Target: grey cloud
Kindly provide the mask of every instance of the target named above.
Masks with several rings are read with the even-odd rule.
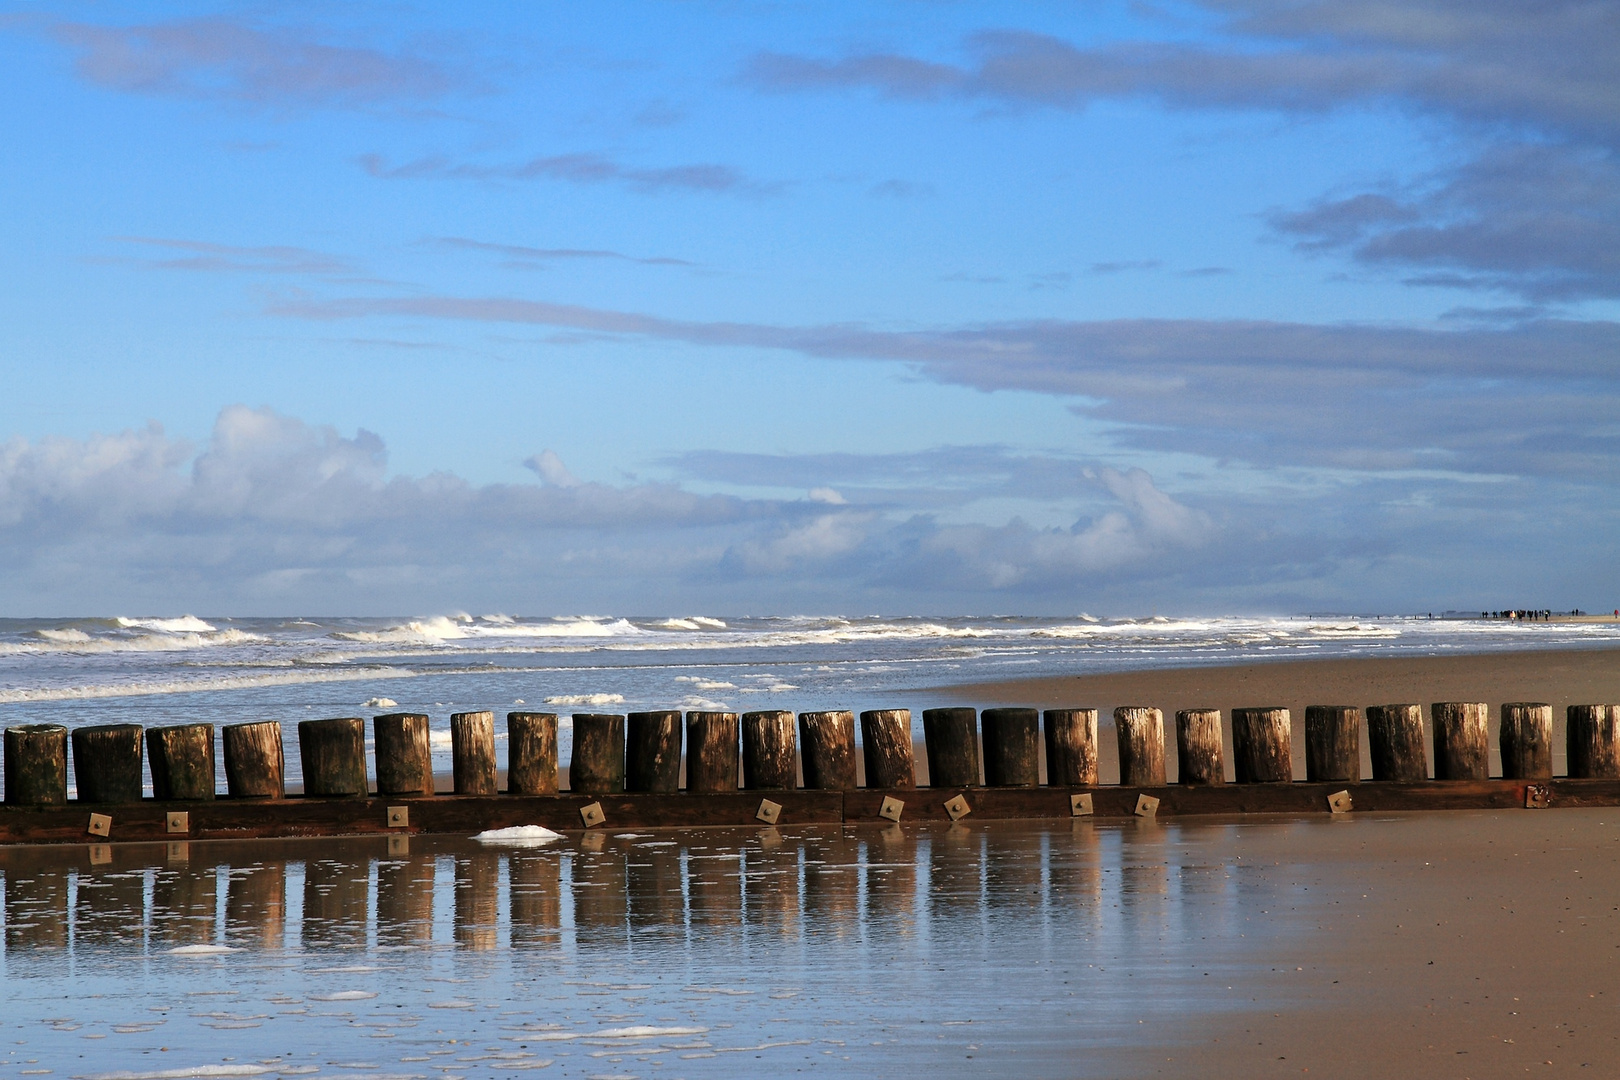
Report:
[[[119,91],[208,99],[215,98],[248,102],[256,105],[358,107],[398,101],[420,101],[438,97],[457,87],[461,81],[440,64],[421,57],[369,48],[326,43],[304,30],[262,27],[224,19],[194,19],[130,26],[109,26],[75,22],[30,22],[77,53],[76,70],[87,81]]]
[[[1179,106],[1319,111],[1345,104],[1392,101],[1490,123],[1508,121],[1611,142],[1620,132],[1620,116],[1614,107],[1620,77],[1612,58],[1620,53],[1620,15],[1613,6],[1573,0],[1529,6],[1509,0],[1424,0],[1395,7],[1380,0],[1239,0],[1227,3],[1208,0],[1202,5],[1218,18],[1215,44],[1199,45],[1128,41],[1083,48],[1047,35],[1016,31],[985,31],[967,39],[968,63],[947,63],[894,54],[868,54],[829,59],[761,53],[745,68],[744,80],[771,91],[865,86],[895,98],[936,99],[951,96],[1073,108],[1100,98],[1145,97]]]
[[[536,157],[515,164],[485,165],[454,161],[442,155],[432,155],[394,166],[377,154],[364,154],[356,160],[369,175],[383,179],[454,179],[527,181],[554,180],[583,184],[620,183],[642,193],[654,194],[669,191],[691,191],[721,194],[764,195],[780,192],[782,185],[753,180],[731,166],[707,163],[651,168],[630,167],[594,152]]]
[[[12,608],[44,598],[57,605],[80,593],[116,603],[137,595],[190,605],[206,600],[241,609],[248,601],[275,609],[443,603],[458,594],[546,604],[633,601],[684,587],[709,597],[734,585],[743,596],[806,582],[850,596],[869,586],[937,598],[934,568],[949,563],[962,591],[1022,588],[1040,582],[1078,589],[1086,576],[1152,574],[1155,561],[1210,539],[1209,517],[1159,491],[1145,473],[1101,470],[1090,479],[1106,496],[1104,509],[1066,529],[1033,529],[1026,525],[948,526],[841,503],[825,490],[808,499],[775,500],[692,494],[670,484],[611,485],[582,481],[549,449],[526,462],[542,483],[473,485],[453,475],[390,476],[382,438],[364,430],[351,437],[264,409],[224,409],[207,444],[197,448],[167,437],[159,427],[85,439],[12,440],[0,446],[0,553],[9,568],[0,595]]]
[[[1276,215],[1271,223],[1282,234],[1298,237],[1302,248],[1346,250],[1362,263],[1419,271],[1414,283],[1512,291],[1538,301],[1620,296],[1620,167],[1613,153],[1552,145],[1520,144],[1498,147],[1436,179],[1427,189],[1405,197],[1369,193],[1324,201],[1301,211]]]
[[[335,256],[302,247],[280,245],[258,246],[236,246],[189,240],[133,236],[113,238],[123,243],[166,251],[168,256],[144,260],[147,265],[157,268],[207,272],[240,272],[326,275],[351,273],[354,269],[352,264]]]
[[[649,257],[634,256],[615,251],[597,249],[547,248],[483,241],[460,237],[438,237],[431,242],[447,248],[487,252],[501,255],[517,262],[539,262],[585,260],[601,260],[622,261],[651,266],[675,266],[688,267],[697,265],[688,260],[665,256]]]
[[[1019,390],[1074,398],[1076,410],[1117,423],[1113,438],[1122,446],[1191,451],[1214,459],[1366,470],[1436,470],[1613,478],[1620,463],[1620,434],[1599,426],[1570,428],[1570,416],[1620,414],[1620,323],[1542,320],[1504,327],[1465,326],[1443,329],[1204,320],[1040,321],[934,331],[886,331],[851,325],[797,327],[675,320],[644,314],[506,298],[414,297],[287,301],[272,310],[280,315],[316,319],[402,316],[544,325],[713,346],[779,349],[828,358],[900,361],[939,381],[984,390]]]
[[[1098,262],[1090,265],[1089,272],[1098,275],[1108,275],[1131,271],[1142,271],[1158,269],[1164,264],[1159,260],[1130,260],[1126,261]]]

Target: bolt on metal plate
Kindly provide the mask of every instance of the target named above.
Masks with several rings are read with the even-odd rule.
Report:
[[[885,796],[879,810],[879,816],[887,820],[898,823],[901,819],[905,802],[892,796]]]
[[[1548,786],[1543,784],[1530,784],[1525,787],[1525,808],[1538,809],[1548,808],[1550,804],[1550,790]]]
[[[104,837],[110,836],[110,830],[112,822],[110,815],[95,813],[91,813],[87,829],[89,835]]]
[[[409,806],[388,806],[386,812],[386,823],[389,828],[409,827]]]
[[[1326,798],[1331,814],[1346,814],[1352,811],[1353,806],[1351,794],[1348,790],[1342,790],[1331,794]]]
[[[778,823],[783,808],[781,804],[768,799],[762,799],[755,816],[757,820],[773,826]]]
[[[1070,802],[1071,816],[1075,817],[1088,816],[1094,814],[1093,797],[1089,792],[1070,795]]]
[[[605,813],[600,802],[593,802],[581,808],[579,812],[582,822],[587,829],[597,827],[605,823]]]
[[[943,807],[952,821],[957,821],[971,813],[972,808],[963,795],[959,794],[946,802]]]
[[[1143,817],[1155,817],[1160,804],[1160,798],[1139,794],[1133,811],[1136,816]]]
[[[105,865],[110,863],[112,859],[112,849],[110,844],[90,844],[89,849],[89,860],[92,865]]]
[[[167,812],[166,827],[168,833],[189,833],[190,829],[189,822],[189,812],[172,812]]]

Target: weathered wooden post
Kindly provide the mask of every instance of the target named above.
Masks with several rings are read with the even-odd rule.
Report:
[[[235,798],[259,798],[280,799],[284,797],[284,751],[281,725],[277,720],[226,725],[221,728],[222,746],[228,793]]]
[[[435,791],[430,739],[430,720],[427,714],[411,713],[391,713],[373,717],[374,749],[378,795],[390,796],[431,796]]]
[[[1568,776],[1573,779],[1620,778],[1620,708],[1610,705],[1568,705],[1566,712],[1566,727]]]
[[[744,785],[748,789],[791,790],[797,787],[794,715],[789,711],[759,711],[742,714],[741,721]]]
[[[1094,786],[1098,784],[1097,711],[1093,708],[1045,710],[1044,714],[1048,783],[1054,786]]]
[[[433,795],[433,746],[428,737],[428,714],[424,712],[385,712],[371,720],[371,730],[377,761],[377,795]]]
[[[572,718],[573,738],[569,771],[571,792],[594,794],[618,793],[624,791],[625,736],[625,716],[617,714],[574,714]]]
[[[1176,718],[1178,761],[1178,783],[1185,785],[1221,785],[1225,783],[1225,772],[1220,709],[1194,709],[1177,711]]]
[[[493,795],[497,793],[497,775],[493,715],[489,710],[451,714],[453,788],[456,795]]]
[[[1552,778],[1552,708],[1547,703],[1505,703],[1500,708],[1499,744],[1504,779],[1544,780]]]
[[[1431,718],[1435,748],[1435,780],[1483,780],[1489,778],[1488,735],[1488,706],[1484,703],[1451,703],[1431,703]]]
[[[673,793],[679,790],[682,736],[682,717],[680,711],[659,711],[633,712],[627,715],[627,739],[625,777],[625,790],[633,792]]]
[[[980,782],[980,768],[976,713],[972,708],[953,707],[924,710],[923,717],[926,755],[932,787],[956,787],[977,786]]]
[[[738,790],[739,777],[739,719],[737,713],[706,711],[687,711],[686,716],[687,769],[687,790],[691,792],[708,793]]]
[[[805,788],[811,789],[846,790],[856,788],[854,716],[850,711],[836,711],[801,712],[798,717]]]
[[[213,800],[216,783],[214,729],[211,724],[189,724],[146,729],[148,764],[152,778],[154,798],[160,800]]]
[[[1429,779],[1421,708],[1418,704],[1405,703],[1371,706],[1366,710],[1373,779],[1380,782],[1420,783]]]
[[[1232,709],[1235,778],[1238,783],[1287,783],[1293,781],[1293,768],[1291,754],[1291,716],[1288,709],[1279,707],[1249,707]]]
[[[142,727],[137,724],[106,724],[76,728],[71,733],[73,764],[78,802],[112,803],[140,802],[143,791],[142,768]]]
[[[1360,779],[1360,741],[1361,713],[1357,706],[1308,705],[1306,709],[1305,726],[1307,781],[1359,783]]]
[[[1154,708],[1135,706],[1121,706],[1114,710],[1121,778],[1121,784],[1131,786],[1161,786],[1165,785],[1164,730],[1161,710]]]
[[[866,786],[870,788],[896,789],[916,787],[914,751],[911,729],[911,712],[907,709],[863,711],[860,715]]]
[[[4,736],[5,803],[9,805],[28,806],[65,805],[67,784],[67,728],[57,724],[34,724],[6,728]]]
[[[507,717],[509,762],[508,773],[508,792],[520,795],[542,795],[557,794],[558,788],[557,715],[551,713],[509,712]]]
[[[301,720],[298,725],[301,770],[305,795],[317,797],[366,797],[368,790],[364,751],[364,721],[360,717]]]
[[[981,713],[985,785],[990,786],[1035,786],[1039,784],[1039,713],[1032,708],[989,708]]]

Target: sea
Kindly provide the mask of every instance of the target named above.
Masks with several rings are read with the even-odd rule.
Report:
[[[584,832],[537,838],[441,836],[0,846],[0,1077],[154,1080],[241,1077],[389,1080],[543,1075],[588,1078],[910,1075],[1032,1077],[1183,1075],[1228,1028],[1300,1007],[1295,979],[1327,926],[1369,890],[1354,862],[1316,863],[1328,841],[1356,852],[1405,827],[1392,815],[1342,820],[1311,819],[930,823]],[[481,709],[558,712],[564,762],[572,712],[686,709],[926,708],[950,685],[1034,676],[1351,655],[1427,655],[1614,645],[1617,624],[1391,617],[1053,618],[478,616],[455,613],[411,618],[120,617],[0,621],[0,725],[282,721],[290,780],[297,782],[296,720],[406,710],[429,714],[440,770],[448,770],[450,713]],[[1451,814],[1457,842],[1491,825]]]
[[[916,719],[941,687],[1018,678],[1322,657],[1449,654],[1610,645],[1620,641],[1620,623],[1378,616],[1046,618],[1008,616],[952,617],[521,616],[450,614],[397,618],[235,618],[207,616],[0,620],[0,725],[134,722],[149,725],[280,720],[288,743],[288,781],[297,783],[296,720],[407,711],[429,714],[437,770],[449,771],[451,713],[491,709],[501,738],[508,710],[557,712],[561,759],[567,762],[571,713],[668,709],[721,711],[911,708]]]

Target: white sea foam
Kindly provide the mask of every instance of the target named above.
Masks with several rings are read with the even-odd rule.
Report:
[[[706,1027],[699,1027],[635,1025],[583,1033],[583,1037],[593,1039],[638,1039],[669,1036],[681,1036],[703,1034],[710,1030]]]
[[[475,835],[473,839],[483,844],[520,847],[535,847],[549,844],[561,838],[561,834],[542,826],[530,825],[487,830]]]
[[[259,687],[304,685],[317,683],[415,677],[416,673],[402,668],[371,667],[340,671],[296,671],[250,675],[68,686],[8,688],[0,689],[0,704],[11,703],[81,700],[246,689]]]
[[[114,620],[118,626],[125,628],[137,628],[172,633],[210,633],[216,631],[215,627],[202,620],[190,615],[177,618],[132,618],[118,617]]]
[[[243,1077],[280,1074],[288,1070],[252,1064],[211,1064],[188,1067],[150,1071],[120,1071],[76,1075],[74,1080],[184,1080],[233,1077]]]
[[[473,639],[509,638],[587,638],[633,636],[646,633],[625,619],[605,620],[583,617],[565,617],[538,623],[521,623],[506,617],[493,617],[482,625],[464,616],[435,616],[376,631],[337,631],[331,635],[338,640],[379,644],[442,644]]]
[[[585,706],[618,704],[623,703],[625,699],[622,695],[611,693],[594,693],[590,694],[550,696],[544,699],[545,704],[565,706]]]
[[[394,708],[399,704],[393,699],[385,697],[374,697],[369,699],[364,703],[363,707],[368,708]]]

